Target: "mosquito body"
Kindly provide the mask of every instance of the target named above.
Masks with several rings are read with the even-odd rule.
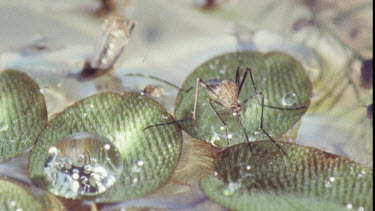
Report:
[[[193,115],[192,117],[171,122],[164,123],[147,126],[144,130],[148,129],[152,127],[173,124],[185,121],[192,120],[196,120],[198,96],[198,90],[200,86],[206,89],[207,92],[210,97],[207,100],[211,107],[218,117],[222,123],[224,127],[226,134],[226,139],[229,146],[229,138],[228,127],[224,119],[220,115],[217,111],[213,104],[214,103],[232,112],[237,118],[245,135],[248,145],[250,150],[252,150],[250,141],[248,135],[244,126],[242,122],[242,118],[240,112],[244,104],[245,104],[250,100],[256,98],[258,103],[262,105],[261,115],[261,119],[260,128],[273,143],[287,156],[287,154],[276,142],[263,127],[263,113],[264,107],[269,107],[277,109],[285,109],[269,106],[264,106],[264,96],[263,92],[257,92],[252,73],[250,68],[247,68],[241,80],[240,79],[239,71],[239,67],[237,67],[236,74],[236,82],[226,79],[214,79],[205,81],[197,77],[195,88],[195,97]],[[239,97],[246,78],[249,74],[255,94],[247,99],[241,103],[238,100]],[[153,78],[165,83],[165,81],[157,78],[153,76],[149,76],[138,74],[128,74],[125,76],[139,76]],[[191,87],[187,90],[183,90],[177,86],[172,84],[173,87],[176,87],[181,90],[187,93],[191,91],[194,87]],[[258,98],[261,95],[261,103]],[[171,83],[167,82],[170,86]]]

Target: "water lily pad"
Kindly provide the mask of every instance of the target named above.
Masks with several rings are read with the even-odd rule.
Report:
[[[201,187],[210,198],[228,208],[242,210],[248,206],[266,209],[279,206],[283,207],[287,205],[294,210],[299,207],[311,209],[310,205],[315,201],[308,201],[312,199],[322,204],[313,207],[341,207],[370,210],[373,206],[373,175],[372,171],[358,164],[343,157],[331,154],[314,148],[302,146],[290,143],[279,143],[289,156],[285,155],[268,141],[258,141],[253,143],[254,153],[249,151],[246,144],[240,144],[224,150],[214,161],[214,168],[220,180],[216,178],[208,177],[201,181]],[[296,199],[300,199],[307,202],[296,203]],[[267,198],[260,199],[263,196]]]
[[[41,203],[32,195],[30,191],[27,190],[21,186],[14,183],[8,180],[0,179],[0,210],[15,211],[23,210],[38,211],[43,210],[43,207]]]
[[[258,92],[264,92],[264,104],[269,107],[264,107],[264,119],[263,117],[264,128],[272,137],[276,137],[286,132],[298,121],[308,108],[310,101],[312,91],[312,87],[308,76],[305,72],[301,64],[291,57],[283,53],[277,52],[264,53],[256,52],[239,52],[221,55],[213,58],[196,68],[194,72],[190,74],[183,84],[182,89],[177,96],[175,113],[176,119],[185,119],[192,116],[194,105],[196,79],[199,78],[206,82],[215,79],[226,79],[235,82],[237,66],[239,66],[241,78],[247,67],[251,68],[253,75],[256,88]],[[198,139],[204,140],[220,147],[228,147],[225,130],[222,123],[206,99],[210,97],[204,87],[199,87],[197,109],[197,119],[183,122],[180,124],[186,132]],[[244,125],[251,141],[268,139],[266,135],[260,128],[261,122],[261,97],[258,95],[243,105],[240,113]],[[213,103],[216,109],[223,118],[227,124],[230,138],[230,145],[246,142],[246,138],[238,122],[238,118],[233,116],[233,111],[223,108],[217,104]],[[255,95],[255,92],[250,77],[247,77],[239,97],[239,102],[243,102]]]
[[[38,85],[28,76],[23,72],[12,70],[6,70],[0,73],[0,163],[8,160],[20,154],[32,145],[41,131],[47,123],[47,112],[44,97],[41,93]]]
[[[102,93],[84,99],[71,106],[51,120],[48,125],[39,138],[37,143],[30,153],[29,176],[36,185],[48,189],[48,181],[43,173],[46,159],[50,148],[57,145],[66,137],[72,134],[83,132],[87,132],[105,137],[117,147],[123,159],[123,169],[120,177],[115,184],[102,193],[94,196],[78,195],[77,199],[94,199],[101,202],[110,202],[121,201],[140,196],[154,190],[167,181],[175,167],[181,150],[182,138],[181,130],[178,125],[172,125],[157,127],[152,127],[144,131],[147,126],[156,124],[162,122],[174,121],[173,117],[163,108],[153,100],[140,94],[130,93],[122,95],[114,93]]]

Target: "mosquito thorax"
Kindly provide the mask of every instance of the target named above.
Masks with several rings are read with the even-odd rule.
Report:
[[[238,93],[238,89],[235,83],[229,80],[223,80],[216,86],[214,90],[215,94],[219,97],[220,100],[223,105],[224,106],[228,108],[232,108],[238,105],[237,98],[238,98],[237,93]]]

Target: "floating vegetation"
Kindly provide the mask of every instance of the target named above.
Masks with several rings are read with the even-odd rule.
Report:
[[[329,210],[329,207],[343,208],[349,204],[355,209],[371,210],[373,206],[372,200],[373,192],[373,175],[372,171],[358,164],[343,157],[325,152],[317,149],[284,142],[279,144],[288,153],[288,157],[284,156],[280,151],[272,147],[272,143],[264,141],[253,142],[253,152],[249,151],[244,143],[226,149],[214,160],[214,169],[219,178],[207,177],[201,181],[201,187],[210,198],[228,208],[236,210],[255,209],[273,209],[277,207],[294,210],[312,208],[308,206],[320,208],[327,206],[324,210]]]
[[[32,145],[41,131],[45,126],[47,122],[47,111],[45,101],[38,84],[26,74],[22,72],[14,70],[5,70],[0,73],[0,163],[4,162],[20,154]]]
[[[185,131],[196,138],[210,142],[219,147],[226,147],[247,141],[247,136],[249,141],[263,140],[277,137],[289,130],[301,117],[309,107],[312,89],[310,81],[302,66],[290,56],[279,52],[272,52],[265,54],[253,51],[254,52],[241,52],[224,54],[213,58],[198,67],[185,81],[177,96],[175,112],[177,120],[189,119],[180,123]],[[226,82],[238,85],[234,96],[228,96],[218,86],[220,82]],[[204,88],[198,90],[197,81],[199,77]],[[238,118],[242,119],[245,132],[241,130],[241,125],[232,122],[241,122]],[[225,102],[230,100],[234,106],[227,107]],[[223,111],[227,113],[220,118]],[[248,67],[252,73],[246,72]],[[195,98],[198,99],[195,107]],[[246,73],[251,75],[246,78]],[[245,76],[240,80],[241,75]]]
[[[182,141],[181,129],[176,125],[154,128],[143,131],[147,126],[159,122],[174,121],[173,117],[166,112],[161,106],[151,99],[140,94],[132,93],[121,95],[113,93],[102,93],[81,100],[54,117],[40,136],[37,143],[30,153],[29,176],[35,184],[42,188],[48,189],[57,194],[69,198],[96,200],[100,202],[118,202],[146,194],[165,183],[175,168],[180,152]],[[87,132],[98,135],[93,136],[86,133],[82,136],[81,132]],[[119,153],[122,158],[122,167],[121,162]],[[77,139],[83,139],[80,143]]]

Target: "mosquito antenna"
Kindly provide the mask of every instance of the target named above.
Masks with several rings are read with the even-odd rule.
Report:
[[[264,105],[263,107],[264,103],[264,96],[262,92],[262,102],[261,117],[261,123],[260,127],[261,129],[268,137],[283,153],[288,157],[288,155],[280,145],[276,143],[276,142],[266,131],[263,127],[263,119]]]
[[[135,76],[139,77],[150,78],[160,82],[164,83],[177,89],[180,90],[187,92],[191,89],[191,87],[189,90],[185,90],[174,84],[170,82],[157,77],[151,75],[143,74],[132,73],[130,74],[124,74],[125,77],[130,76]]]

